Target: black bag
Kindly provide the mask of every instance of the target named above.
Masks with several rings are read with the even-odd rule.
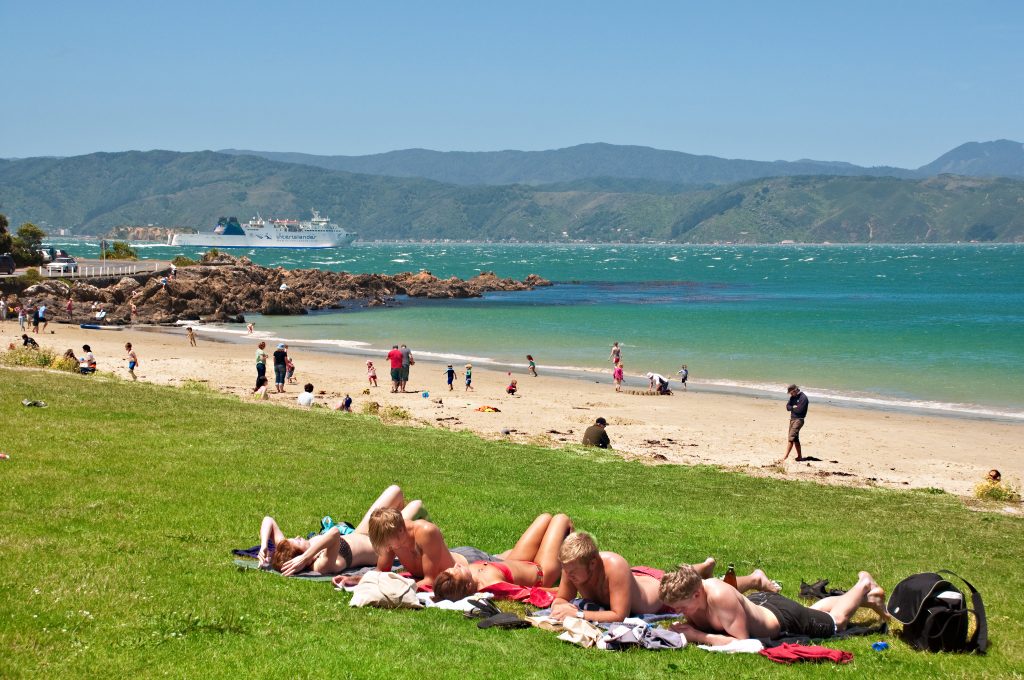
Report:
[[[988,645],[987,622],[981,595],[972,584],[951,571],[941,570],[937,573],[919,573],[904,579],[894,589],[888,601],[887,609],[892,616],[903,625],[902,639],[916,649],[937,652],[977,652],[984,655]],[[973,610],[966,607],[962,592],[939,574],[948,574],[962,580],[971,591]],[[969,616],[972,612],[976,617],[976,630],[968,641]]]

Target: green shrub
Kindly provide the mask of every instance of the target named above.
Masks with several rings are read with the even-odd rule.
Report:
[[[411,419],[411,413],[402,407],[392,405],[385,408],[380,411],[379,415],[382,421],[387,422],[403,421]]]
[[[374,401],[363,402],[361,409],[361,413],[368,415],[376,415],[380,412],[381,406],[378,402]]]
[[[211,391],[207,381],[188,378],[182,381],[181,385],[181,389],[192,391],[207,392]]]
[[[79,371],[79,361],[75,358],[62,355],[55,358],[51,361],[49,366],[51,369],[75,373]]]
[[[1021,501],[1021,496],[1019,490],[1008,482],[990,480],[986,480],[975,486],[975,496],[980,499],[1016,503]]]
[[[19,281],[26,286],[34,285],[42,281],[44,277],[43,277],[38,268],[31,267],[18,277]]]
[[[197,264],[197,261],[190,258],[182,255],[178,255],[171,260],[172,264],[177,267],[184,267],[191,266]]]
[[[0,364],[8,366],[31,367],[49,367],[50,364],[56,357],[54,352],[46,348],[32,349],[25,347],[19,347],[9,350],[0,355]]]
[[[109,259],[126,260],[138,260],[137,253],[126,241],[114,241],[109,248],[103,251],[104,256]]]

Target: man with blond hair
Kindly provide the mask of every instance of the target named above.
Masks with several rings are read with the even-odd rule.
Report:
[[[574,532],[565,539],[559,552],[559,559],[562,564],[562,578],[551,611],[551,617],[561,620],[572,616],[595,622],[616,622],[632,615],[667,613],[672,610],[660,599],[659,590],[664,571],[644,566],[631,566],[621,555],[608,551],[600,551],[593,537],[585,532]],[[738,578],[738,587],[745,590],[757,588],[776,591],[779,587],[759,569],[749,575]],[[570,603],[577,595],[607,608],[603,611],[585,611]],[[688,567],[708,577],[712,576],[716,561],[709,557],[705,562]]]
[[[758,592],[746,597],[723,581],[705,578],[689,565],[681,565],[677,571],[663,577],[659,591],[659,598],[673,609],[685,615],[687,624],[676,623],[671,628],[684,635],[688,641],[716,646],[751,638],[777,639],[782,637],[805,636],[812,638],[829,638],[846,629],[849,619],[858,608],[867,607],[876,611],[883,620],[888,619],[884,603],[884,591],[867,571],[861,571],[856,585],[843,595],[824,598],[808,608],[776,593]]]
[[[378,571],[390,571],[396,557],[404,568],[416,579],[418,586],[431,586],[438,575],[445,570],[458,565],[467,566],[473,561],[493,561],[501,559],[473,547],[459,547],[449,550],[443,536],[437,526],[426,520],[420,519],[408,521],[394,508],[379,508],[370,515],[368,530],[369,538],[378,558],[376,567]]]

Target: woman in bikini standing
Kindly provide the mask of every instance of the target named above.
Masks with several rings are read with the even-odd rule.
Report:
[[[392,485],[383,492],[370,507],[352,533],[343,536],[336,525],[327,531],[310,539],[301,537],[287,538],[274,519],[268,516],[263,519],[261,530],[261,540],[258,558],[262,567],[270,566],[279,571],[285,576],[291,576],[307,569],[320,574],[336,574],[350,568],[376,565],[377,557],[369,540],[368,527],[370,514],[378,508],[389,507],[400,510],[407,521],[411,521],[422,509],[422,501],[415,500],[406,504],[402,490],[396,485]]]
[[[520,538],[512,549],[498,555],[496,560],[471,562],[467,567],[459,564],[444,571],[434,580],[433,591],[437,600],[447,599],[456,601],[499,583],[509,583],[529,588],[533,587],[552,588],[558,583],[561,575],[561,564],[558,558],[558,551],[564,539],[573,529],[571,519],[565,514],[553,515],[546,513],[537,517]]]

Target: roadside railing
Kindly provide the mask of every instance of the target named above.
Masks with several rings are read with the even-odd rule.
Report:
[[[126,264],[79,265],[75,271],[70,271],[58,269],[48,269],[45,264],[39,267],[40,274],[44,277],[55,278],[84,278],[139,274],[159,271],[161,262],[157,261],[144,261]]]

